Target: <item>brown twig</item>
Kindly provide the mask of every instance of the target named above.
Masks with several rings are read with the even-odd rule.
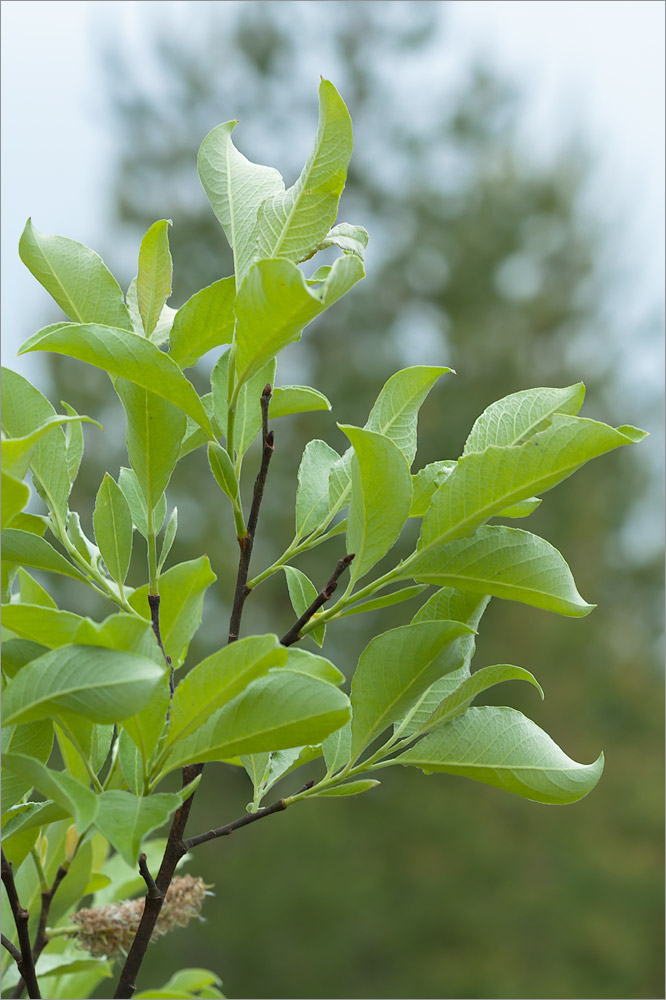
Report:
[[[32,950],[32,960],[35,967],[42,952],[48,943],[47,929],[49,913],[53,898],[61,882],[69,870],[68,866],[60,865],[50,889],[41,893],[41,907],[38,928]],[[10,996],[12,998],[17,998],[21,996],[26,983],[23,977],[19,982]]]
[[[1,874],[16,926],[19,943],[20,959],[17,959],[17,967],[22,978],[19,984],[22,992],[24,985],[27,986],[29,997],[41,1000],[41,996],[35,971],[35,965],[31,949],[28,928],[29,912],[21,906],[15,885],[12,867],[2,851],[1,862]]]
[[[280,640],[282,645],[289,646],[301,638],[300,631],[316,612],[332,595],[336,589],[338,579],[354,558],[356,554],[349,554],[340,559],[333,574],[325,586],[297,621]]]
[[[271,385],[267,383],[261,395],[262,421],[262,439],[263,447],[261,465],[255,482],[252,504],[248,521],[246,535],[238,539],[241,552],[229,630],[228,643],[238,639],[244,603],[250,591],[247,585],[250,561],[261,504],[263,497],[268,469],[274,450],[274,433],[268,430],[268,412],[272,390]]]
[[[147,886],[147,897],[163,900],[164,894],[158,889],[154,880],[149,870],[147,863],[147,857],[145,853],[141,853],[139,857],[139,871]]]
[[[188,850],[212,840],[232,834],[235,830],[239,829],[267,816],[282,811],[288,807],[284,799],[279,799],[271,805],[260,809],[253,813],[247,813],[242,817],[226,825],[191,838],[184,841],[184,846]]]
[[[14,960],[18,965],[21,961],[21,953],[9,939],[2,933],[1,938],[2,946],[8,951]]]
[[[160,594],[148,594],[148,602],[150,607],[152,627],[160,649],[164,657],[166,663],[170,670],[169,684],[170,686],[170,700],[173,699],[174,691],[174,669],[172,663],[171,657],[166,653],[161,636],[160,629]]]

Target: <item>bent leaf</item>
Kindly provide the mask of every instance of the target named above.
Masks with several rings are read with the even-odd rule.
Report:
[[[537,688],[542,699],[544,695],[541,687],[538,682],[530,672],[522,668],[506,664],[500,664],[482,668],[463,681],[458,688],[446,697],[442,701],[420,729],[425,732],[434,728],[465,712],[475,697],[495,685],[513,680],[523,680]]]

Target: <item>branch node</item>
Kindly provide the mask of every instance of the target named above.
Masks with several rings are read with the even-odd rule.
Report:
[[[298,641],[301,637],[300,631],[315,614],[330,598],[336,589],[338,580],[341,575],[355,558],[355,553],[346,555],[338,561],[334,572],[329,580],[322,590],[291,628],[280,640],[282,645],[288,646]]]

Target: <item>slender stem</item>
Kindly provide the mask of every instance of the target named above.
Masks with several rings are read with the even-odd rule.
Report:
[[[29,914],[20,904],[14,880],[12,867],[2,851],[1,860],[1,874],[16,926],[19,943],[20,958],[17,962],[17,967],[21,976],[20,984],[22,993],[24,984],[27,986],[29,997],[41,1000],[41,995],[37,981],[34,962],[30,945],[28,926]]]
[[[12,942],[2,933],[1,938],[2,946],[8,951],[14,960],[18,965],[21,961],[21,954]]]
[[[338,561],[335,571],[325,586],[288,632],[280,640],[282,645],[289,646],[301,638],[301,630],[310,620],[321,606],[328,601],[336,589],[338,579],[355,557],[353,553],[345,556]]]
[[[151,616],[152,627],[157,640],[158,645],[162,653],[166,663],[170,671],[169,681],[170,689],[170,702],[173,698],[174,692],[174,669],[172,663],[171,657],[166,653],[161,636],[160,627],[160,594],[148,593],[148,600]]]
[[[244,603],[251,590],[246,585],[256,529],[268,471],[274,448],[274,439],[273,432],[268,430],[268,411],[271,395],[271,386],[267,383],[261,395],[262,421],[262,434],[263,448],[260,469],[255,482],[252,504],[248,521],[246,535],[238,538],[240,555],[236,587],[230,622],[228,642],[232,642],[238,639]]]
[[[230,835],[236,830],[274,813],[282,811],[287,808],[287,802],[283,799],[279,799],[271,805],[246,814],[233,822],[188,839],[184,841],[184,846],[189,850],[199,845],[221,837]]]
[[[139,857],[139,871],[147,886],[147,897],[150,898],[163,900],[163,893],[158,889],[154,880],[149,870],[147,863],[147,857],[145,853],[141,853]]]
[[[252,590],[266,579],[273,575],[280,570],[289,562],[291,558],[303,552],[311,549],[337,535],[337,529],[327,533],[320,533],[316,532],[302,540],[295,536],[289,546],[276,561],[255,577],[248,581],[247,587]]]

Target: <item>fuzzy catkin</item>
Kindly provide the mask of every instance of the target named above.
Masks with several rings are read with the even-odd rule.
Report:
[[[145,896],[96,908],[82,909],[71,917],[78,926],[77,943],[95,957],[114,957],[128,952],[140,923],[145,904]],[[192,918],[199,916],[207,887],[202,878],[188,875],[173,878],[165,898],[151,940],[155,940],[178,927],[185,927]]]

